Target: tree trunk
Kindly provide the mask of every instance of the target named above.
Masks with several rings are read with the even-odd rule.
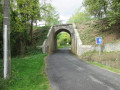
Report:
[[[4,68],[3,74],[4,78],[5,79],[9,79],[11,75],[11,58],[10,43],[10,0],[4,0],[4,11],[3,18],[4,16],[3,21],[3,32],[4,30],[3,35],[3,48],[4,46],[3,51],[3,57],[4,55],[3,59],[4,61],[4,66],[3,64]]]
[[[33,16],[31,19],[31,23],[30,34],[31,41],[29,42],[32,44],[33,32]]]
[[[20,44],[20,55],[23,57],[25,53],[25,44],[21,39]]]
[[[104,0],[104,12],[106,17],[107,6],[108,8],[106,0]]]

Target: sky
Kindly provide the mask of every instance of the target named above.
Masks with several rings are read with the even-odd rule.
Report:
[[[53,0],[51,1],[52,5],[56,8],[56,12],[57,10],[60,16],[60,20],[63,20],[63,23],[67,23],[65,22],[71,17],[69,16],[73,16],[71,15],[75,13],[74,12],[82,5],[82,1],[84,0]]]

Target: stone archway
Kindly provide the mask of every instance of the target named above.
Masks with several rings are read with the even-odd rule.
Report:
[[[73,24],[62,24],[64,25],[59,25],[53,26],[51,27],[48,33],[47,38],[44,42],[43,45],[43,52],[46,53],[50,53],[54,52],[57,48],[56,36],[59,32],[64,31],[69,33],[71,37],[71,49],[73,53],[77,54],[78,53],[78,49],[79,45],[83,44],[82,43],[79,37],[79,35]]]

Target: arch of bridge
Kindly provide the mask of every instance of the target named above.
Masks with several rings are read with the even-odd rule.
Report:
[[[64,31],[70,34],[71,40],[71,49],[73,53],[76,53],[77,47],[77,39],[75,33],[76,35],[75,28],[73,25],[74,24],[61,24],[63,25],[59,25],[53,26],[51,27],[47,36],[47,38],[44,42],[43,44],[44,48],[43,46],[43,52],[45,52],[49,53],[54,52],[57,48],[57,34],[63,31]]]
[[[54,26],[54,33],[55,35],[62,31],[68,32],[71,36],[72,35],[74,31],[73,32],[73,28],[72,24],[66,24],[64,25],[60,25]]]

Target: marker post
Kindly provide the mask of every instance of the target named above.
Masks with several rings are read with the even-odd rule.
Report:
[[[102,44],[102,37],[97,37],[96,40],[96,44],[99,44],[99,51],[99,55],[101,55],[101,45],[100,44]]]
[[[3,66],[4,70],[3,68],[3,75],[4,79],[9,79],[11,75],[11,57],[10,42],[10,0],[4,0],[4,4],[3,17],[3,61],[4,61]]]
[[[99,55],[101,55],[101,47],[99,43]]]

